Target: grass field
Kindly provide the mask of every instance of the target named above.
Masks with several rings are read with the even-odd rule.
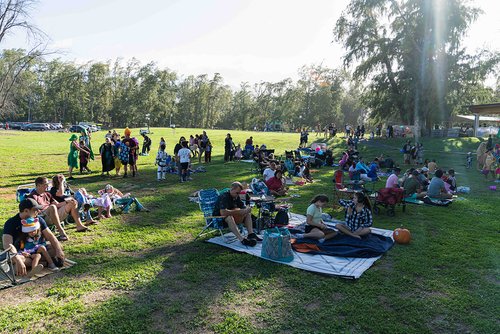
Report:
[[[155,129],[152,134],[154,155],[140,157],[138,178],[103,178],[97,173],[77,177],[71,184],[73,188],[84,187],[93,192],[110,183],[139,197],[152,212],[117,215],[96,226],[91,233],[78,234],[72,229],[67,230],[71,240],[64,244],[66,256],[79,263],[68,270],[16,287],[0,291],[0,332],[5,333],[27,332],[62,333],[333,333],[341,332],[370,333],[497,333],[500,327],[499,268],[499,195],[488,190],[489,183],[476,170],[465,170],[465,152],[476,150],[478,139],[424,139],[425,157],[437,159],[438,166],[456,169],[458,184],[470,186],[472,192],[447,208],[408,206],[405,214],[398,209],[393,219],[384,214],[375,217],[374,227],[392,229],[403,225],[411,230],[413,239],[409,246],[396,245],[357,281],[322,276],[266,261],[193,239],[204,225],[197,205],[188,201],[187,196],[198,189],[210,187],[225,188],[234,180],[250,181],[253,176],[247,163],[222,164],[223,140],[227,131],[219,130],[207,131],[214,145],[213,160],[205,173],[196,174],[193,181],[181,184],[170,174],[166,182],[156,182],[154,157],[160,136],[165,137],[169,154],[179,137],[202,132],[195,129]],[[70,135],[62,133],[27,133],[15,131],[0,131],[0,221],[4,222],[18,211],[14,195],[17,185],[32,182],[36,176],[65,172]],[[302,196],[292,200],[294,212],[303,214],[312,196],[319,193],[332,194],[333,168],[322,167],[314,176],[317,181],[295,191]],[[275,148],[278,155],[297,146],[299,134],[245,132],[231,131],[235,142],[243,143],[252,134],[256,143]],[[402,140],[396,139],[391,141],[381,140],[359,146],[367,161],[380,153],[387,153],[401,163]],[[96,152],[105,133],[100,131],[93,137],[93,147]],[[344,145],[337,139],[330,142],[337,158]],[[100,170],[100,160],[89,164],[94,171]],[[325,210],[340,219],[342,213]]]

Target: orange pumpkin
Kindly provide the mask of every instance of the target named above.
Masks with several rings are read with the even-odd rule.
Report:
[[[407,229],[402,228],[398,228],[394,230],[393,235],[394,240],[399,244],[409,244],[411,239],[411,235],[409,230]]]

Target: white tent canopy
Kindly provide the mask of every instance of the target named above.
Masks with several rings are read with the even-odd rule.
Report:
[[[486,116],[479,116],[479,121],[498,122],[500,122],[500,117]],[[475,120],[475,116],[473,115],[457,115],[457,117],[458,117],[474,121]]]

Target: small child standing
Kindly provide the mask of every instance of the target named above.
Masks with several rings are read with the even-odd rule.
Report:
[[[467,154],[466,163],[466,168],[469,169],[472,167],[472,152],[468,152]]]
[[[210,140],[208,140],[208,141],[205,148],[205,163],[210,163],[211,161],[211,154],[213,146]]]
[[[91,170],[87,167],[89,161],[90,155],[90,151],[88,147],[85,144],[83,140],[81,140],[79,145],[80,145],[81,150],[79,150],[80,170],[80,174],[81,174],[85,171],[91,174]]]
[[[239,143],[236,147],[235,154],[234,156],[236,161],[240,161],[242,158],[243,157],[241,145]]]
[[[158,181],[167,179],[166,178],[167,164],[167,159],[168,155],[165,151],[166,147],[163,143],[163,145],[160,145],[160,149],[157,154],[156,159],[155,165],[159,166],[158,167],[157,172],[157,179]]]
[[[48,268],[53,271],[59,271],[59,268],[55,265],[46,248],[46,243],[44,238],[42,237],[40,229],[40,224],[37,218],[30,218],[32,217],[22,220],[21,220],[23,236],[20,245],[20,250],[19,254],[25,257],[32,259],[32,268],[34,269],[39,266],[39,261],[43,258],[48,264]]]
[[[191,152],[188,147],[188,141],[184,141],[181,143],[182,147],[178,152],[178,160],[181,166],[181,177],[180,182],[186,182],[187,180],[187,174],[191,156]]]

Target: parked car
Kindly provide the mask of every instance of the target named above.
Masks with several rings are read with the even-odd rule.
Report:
[[[81,132],[88,129],[86,126],[81,125],[72,125],[69,129],[70,132],[82,133]]]
[[[21,130],[26,131],[47,131],[51,130],[50,126],[48,124],[44,123],[29,123],[22,126]]]
[[[24,124],[29,124],[25,122],[9,122],[9,128],[13,130],[21,130],[21,129]]]

